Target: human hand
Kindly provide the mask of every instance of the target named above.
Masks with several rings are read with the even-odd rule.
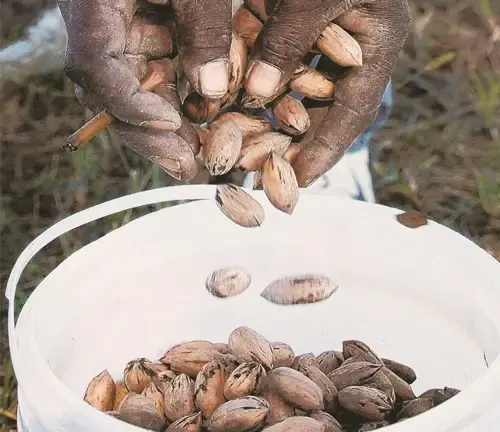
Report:
[[[169,174],[178,179],[189,180],[198,173],[195,157],[199,149],[199,141],[197,133],[188,120],[180,115],[181,105],[176,87],[177,79],[176,69],[169,57],[178,54],[182,70],[194,90],[207,98],[218,98],[224,95],[228,86],[228,74],[227,61],[231,39],[231,0],[206,0],[200,3],[187,0],[59,0],[58,4],[65,22],[68,38],[65,72],[76,85],[76,94],[81,104],[94,112],[105,110],[117,118],[110,126],[126,145],[159,165]],[[151,92],[141,91],[139,80],[152,68],[163,75],[163,83]]]
[[[375,118],[395,63],[407,37],[412,22],[407,0],[281,0],[274,10],[275,0],[248,0],[248,7],[252,9],[250,3],[259,4],[266,2],[268,17],[256,41],[245,84],[246,92],[265,99],[271,99],[290,78],[301,60],[311,49],[319,36],[332,21],[351,33],[361,47],[363,55],[363,66],[348,69],[336,83],[335,99],[331,105],[309,110],[311,125],[293,162],[299,186],[306,187],[315,181],[335,164],[359,135]]]

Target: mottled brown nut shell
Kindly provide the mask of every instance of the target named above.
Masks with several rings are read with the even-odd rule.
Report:
[[[266,417],[269,410],[269,404],[264,399],[253,396],[248,396],[229,401],[220,406],[205,423],[205,428],[210,432],[245,432],[257,427],[264,423]]]
[[[380,429],[386,426],[389,426],[390,424],[388,421],[384,420],[385,421],[377,422],[373,422],[365,423],[361,425],[352,432],[369,432]]]
[[[364,384],[364,386],[377,389],[385,393],[391,402],[393,404],[396,400],[396,396],[394,388],[391,382],[383,372],[382,368],[381,370],[376,373],[369,381]]]
[[[119,415],[120,419],[130,424],[154,431],[162,431],[165,427],[166,424],[164,416],[159,413],[153,401],[145,396],[130,393],[120,406]]]
[[[376,364],[381,364],[382,362],[376,353],[365,343],[361,341],[357,340],[347,340],[343,342],[343,356],[345,360],[352,358],[356,358],[357,361],[364,361]]]
[[[210,133],[204,143],[202,148],[205,165],[212,176],[219,176],[228,173],[233,167],[238,159],[241,150],[243,137],[237,124],[230,120],[222,122],[218,121],[212,123],[210,129]]]
[[[271,369],[273,366],[272,362],[273,358],[272,348],[269,342],[263,335],[248,327],[244,326],[237,328],[231,332],[228,343],[233,353],[240,362],[257,362],[261,364],[267,369]]]
[[[235,102],[238,96],[240,89],[242,89],[248,61],[248,50],[244,39],[239,35],[233,31],[229,55],[229,77],[228,90],[221,101],[222,105],[230,105]]]
[[[317,360],[319,364],[319,368],[327,375],[331,372],[341,366],[343,360],[339,359],[336,351],[330,350],[332,351],[326,351],[322,353],[317,356]]]
[[[388,379],[394,390],[397,400],[407,401],[410,400],[415,399],[415,395],[411,386],[397,375],[387,368],[383,367],[381,371]]]
[[[311,418],[316,420],[325,425],[325,432],[342,432],[342,427],[340,423],[331,415],[326,412],[322,411],[311,413]]]
[[[334,283],[331,279],[323,275],[315,274],[302,274],[281,278],[270,283],[260,295],[272,303],[283,305],[293,305],[298,304],[313,303],[326,300],[338,289],[338,285]]]
[[[262,22],[256,17],[247,9],[241,6],[236,12],[233,17],[232,24],[234,32],[239,35],[243,38],[248,48],[252,48],[254,45],[258,35],[263,26]]]
[[[168,349],[160,360],[163,364],[169,365],[173,356],[183,353],[191,352],[204,349],[213,349],[213,343],[209,341],[203,340],[196,340],[182,343],[175,345]]]
[[[228,355],[233,353],[232,352],[228,344],[226,343],[214,343],[212,348],[224,355]]]
[[[328,77],[312,68],[305,67],[296,72],[292,77],[288,83],[290,89],[299,93],[310,99],[319,100],[332,100],[335,93],[335,85]]]
[[[201,430],[202,418],[201,413],[196,413],[183,417],[179,419],[173,423],[167,428],[166,432],[200,432]]]
[[[262,380],[267,376],[264,367],[258,363],[243,363],[233,371],[227,380],[224,387],[224,396],[226,400],[230,400],[249,395],[257,395],[260,391]]]
[[[213,360],[204,366],[197,376],[195,383],[194,397],[196,406],[201,412],[206,419],[211,416],[215,410],[225,402],[224,395],[224,388],[226,377],[224,368],[220,362],[216,360]]]
[[[310,118],[302,102],[287,94],[285,94],[273,101],[273,113],[280,128],[286,133],[292,135],[301,135],[305,133],[310,126]]]
[[[288,344],[280,342],[271,342],[271,344],[273,355],[273,363],[274,367],[278,367],[282,366],[287,367],[291,367],[295,358],[295,354],[292,348]]]
[[[333,383],[339,392],[343,389],[350,386],[361,386],[369,382],[378,371],[381,370],[382,366],[366,362],[359,362],[341,366],[328,374],[328,377]]]
[[[381,359],[386,367],[405,381],[409,384],[411,384],[417,379],[415,371],[412,368],[408,366],[386,358]]]
[[[421,399],[429,398],[433,400],[434,406],[437,406],[445,402],[460,392],[459,390],[451,388],[446,387],[443,389],[431,389],[421,394],[418,398]]]
[[[242,189],[234,185],[227,184],[225,185],[218,185],[215,197],[216,204],[223,214],[235,223],[243,227],[250,228],[254,228],[260,226],[264,221],[265,216],[264,211],[260,203]]]
[[[288,418],[281,422],[265,428],[264,431],[268,432],[325,432],[326,426],[322,423],[312,418],[303,416],[297,416]]]
[[[305,376],[301,373],[293,369],[285,367],[279,367],[269,372],[267,382],[270,389],[275,392],[284,400],[291,405],[308,412],[322,410],[324,409],[323,394],[320,388],[310,379]]]
[[[302,367],[309,366],[319,367],[319,363],[316,357],[313,353],[305,353],[295,357],[291,367],[296,370],[298,370]]]
[[[100,411],[112,411],[114,405],[116,390],[116,385],[113,379],[107,370],[105,370],[92,379],[87,388],[84,397],[84,401]]]
[[[176,373],[171,370],[167,370],[157,374],[157,375],[152,378],[152,381],[163,394],[166,387],[167,386],[168,386],[177,375]]]
[[[193,91],[194,92],[189,93],[183,103],[182,109],[187,118],[194,123],[200,124],[212,121],[216,116],[220,108],[220,99],[209,99],[202,96],[198,93]]]
[[[201,413],[197,413],[195,414],[191,414],[187,416],[182,417],[174,422],[167,428],[166,432],[201,432]]]
[[[213,349],[201,349],[195,351],[180,353],[173,356],[170,361],[170,365],[173,371],[179,374],[185,374],[194,379],[202,369],[204,365],[213,360],[221,358],[222,354]]]
[[[351,386],[339,391],[338,396],[339,403],[345,410],[371,421],[380,421],[385,419],[394,406],[385,393],[373,388],[358,386]]]
[[[292,214],[299,199],[299,188],[294,169],[284,158],[275,152],[271,152],[262,165],[262,182],[265,194],[274,207],[288,214]]]
[[[268,402],[269,406],[269,412],[266,418],[266,425],[272,425],[278,423],[294,415],[294,408],[286,402],[274,391],[269,388],[266,377],[262,382],[260,396]]]
[[[346,31],[341,27],[335,23],[330,23],[316,41],[316,45],[322,53],[328,57],[335,63],[342,66],[347,67],[353,66],[358,67],[362,65],[362,51],[360,46],[356,40]]]
[[[164,396],[163,394],[157,386],[152,382],[143,390],[142,395],[147,397],[151,399],[154,403],[158,411],[163,415],[164,411]]]
[[[152,381],[152,377],[156,375],[155,371],[152,367],[152,362],[145,358],[138,358],[127,363],[124,370],[124,382],[129,391],[140,394],[144,389]]]
[[[331,381],[326,374],[325,374],[318,368],[314,366],[300,366],[298,370],[317,385],[321,390],[323,394],[324,410],[329,413],[335,413],[337,409],[338,402],[337,397],[338,392],[335,386]]]
[[[406,402],[405,402],[403,407],[397,415],[397,420],[414,417],[427,411],[434,407],[433,399],[428,398],[419,398]]]
[[[192,414],[196,412],[196,407],[194,401],[194,383],[192,379],[185,374],[181,374],[172,381],[171,385],[165,389],[164,398],[164,413],[166,418],[172,423],[182,417]]]
[[[234,267],[226,267],[215,270],[209,274],[205,282],[205,286],[208,292],[219,298],[223,298],[235,296],[244,292],[251,285],[251,275],[245,268],[233,266]]]
[[[237,112],[227,112],[222,114],[218,117],[217,121],[223,121],[230,120],[236,123],[242,134],[243,138],[242,148],[248,145],[248,138],[257,134],[260,134],[268,132],[272,132],[272,124],[268,120],[258,117],[247,115]]]
[[[235,167],[248,172],[259,170],[269,156],[270,152],[274,152],[277,154],[282,156],[285,152],[291,141],[292,138],[277,132],[266,132],[253,135],[245,139],[242,145],[242,149]]]

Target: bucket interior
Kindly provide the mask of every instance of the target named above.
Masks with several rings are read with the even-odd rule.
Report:
[[[39,350],[53,373],[78,397],[82,397],[89,381],[106,367],[114,377],[121,377],[125,363],[139,356],[157,360],[169,346],[183,341],[197,339],[225,342],[233,328],[244,325],[259,331],[271,341],[282,341],[291,345],[297,354],[341,348],[342,340],[359,339],[367,343],[381,356],[413,366],[418,377],[413,386],[417,394],[430,388],[448,386],[464,389],[482,373],[500,352],[499,322],[493,311],[500,309],[496,291],[487,275],[474,265],[487,255],[464,238],[434,223],[414,231],[397,223],[392,209],[339,199],[318,199],[303,197],[292,218],[266,206],[266,221],[260,229],[246,229],[229,222],[212,201],[199,201],[168,208],[135,220],[78,251],[56,268],[37,288],[21,313],[20,322],[32,318],[32,326],[22,325],[22,330],[34,333]],[[326,302],[296,306],[276,306],[259,296],[268,283],[282,276],[316,272],[325,274],[338,283],[339,288]],[[230,265],[245,266],[253,276],[250,288],[239,296],[223,299],[214,298],[205,290],[204,281],[211,270]]]

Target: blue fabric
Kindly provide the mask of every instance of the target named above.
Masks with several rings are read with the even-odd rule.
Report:
[[[386,124],[391,112],[393,103],[392,88],[392,82],[390,81],[386,88],[381,105],[376,118],[354,142],[348,150],[349,154],[365,148],[369,147],[371,141],[375,132]]]

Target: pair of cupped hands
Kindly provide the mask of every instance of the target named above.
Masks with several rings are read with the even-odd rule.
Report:
[[[58,4],[66,26],[68,37],[65,72],[76,85],[76,94],[81,104],[96,113],[105,109],[116,118],[111,127],[126,145],[156,163],[176,178],[188,180],[197,174],[196,155],[199,149],[196,131],[180,113],[181,104],[175,84],[175,73],[170,58],[176,52],[182,70],[193,89],[203,96],[211,99],[223,97],[228,88],[228,58],[231,41],[232,0],[59,0]],[[288,80],[330,22],[334,22],[349,32],[359,43],[363,54],[363,66],[348,69],[337,81],[334,101],[316,111],[310,110],[311,127],[293,163],[299,186],[307,187],[332,167],[342,156],[356,138],[375,118],[395,63],[409,32],[411,18],[407,0],[260,0],[265,6],[267,18],[251,53],[244,85],[246,93],[266,99],[271,98]],[[151,92],[141,91],[139,81],[153,65],[165,74],[164,83]]]

